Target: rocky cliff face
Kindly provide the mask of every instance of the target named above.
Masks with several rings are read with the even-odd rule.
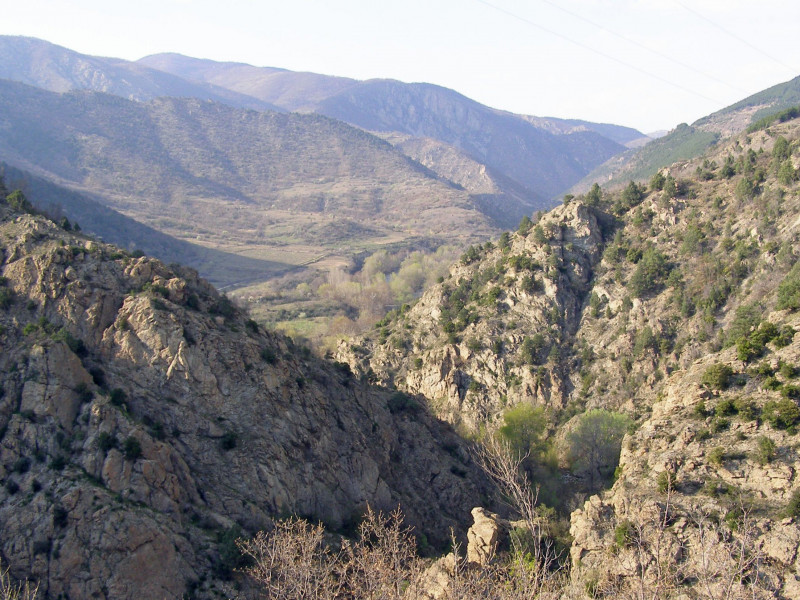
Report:
[[[409,311],[389,316],[372,337],[340,348],[340,360],[348,360],[355,370],[429,398],[436,413],[475,432],[488,422],[495,422],[506,408],[526,401],[561,408],[567,404],[572,385],[568,377],[572,360],[560,350],[572,346],[595,267],[601,257],[605,237],[612,224],[612,216],[580,203],[572,203],[545,214],[536,226],[481,247],[471,248],[451,271],[448,278],[427,293]]]
[[[646,186],[632,185],[614,196],[596,189],[543,216],[536,226],[466,253],[447,279],[416,302],[379,324],[372,336],[341,347],[339,355],[360,372],[426,396],[435,412],[473,432],[496,428],[510,407],[524,402],[548,406],[552,417],[549,433],[557,444],[563,441],[573,417],[590,407],[625,412],[635,423],[625,438],[613,489],[589,499],[572,517],[572,576],[593,593],[623,595],[646,589],[666,597],[753,593],[789,598],[797,597],[798,519],[800,508],[796,431],[800,424],[800,347],[796,340],[800,304],[798,155],[799,123],[790,122],[729,141],[701,160],[674,165]]]
[[[636,432],[627,437],[623,446],[619,479],[608,494],[593,497],[572,515],[571,532],[575,539],[571,550],[573,577],[589,580],[602,592],[614,595],[637,587],[668,592],[682,588],[700,593],[729,594],[735,597],[753,592],[741,583],[756,582],[757,597],[796,598],[800,592],[797,570],[800,545],[796,506],[798,491],[797,471],[800,465],[794,428],[775,418],[771,406],[780,405],[793,414],[798,408],[761,376],[748,376],[732,349],[703,358],[687,370],[674,373],[667,382],[650,415]],[[710,391],[702,382],[704,373],[716,365],[728,365],[738,379],[731,389]],[[796,343],[783,348],[770,348],[769,364],[795,364],[800,356]],[[795,329],[800,325],[796,316],[788,320]]]
[[[457,526],[486,491],[457,435],[409,397],[370,387],[355,380],[345,367],[324,363],[282,337],[263,331],[190,270],[135,256],[62,230],[47,220],[0,207],[1,281],[0,290],[0,477],[0,553],[15,577],[36,579],[48,596],[112,598],[179,597],[189,591],[201,597],[225,589],[236,560],[232,540],[267,526],[272,517],[295,513],[324,521],[332,529],[346,530],[368,504],[386,510],[401,504],[411,524],[433,544],[445,543],[450,525]]]

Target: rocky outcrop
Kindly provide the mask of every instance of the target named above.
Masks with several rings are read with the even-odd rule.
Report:
[[[272,518],[294,513],[324,522],[332,530],[347,530],[367,505],[386,511],[401,505],[409,523],[433,545],[444,545],[451,525],[457,527],[486,488],[456,434],[407,397],[360,383],[345,369],[323,362],[285,338],[262,330],[190,270],[167,266],[63,231],[43,218],[13,214],[0,206],[4,301],[0,316],[0,427],[0,478],[0,552],[14,577],[36,579],[47,596],[110,598],[180,597],[189,589],[199,598],[225,589],[237,563],[233,540],[268,526]]]
[[[726,363],[738,368],[730,350],[707,358],[686,371],[677,372],[668,380],[649,418],[623,442],[620,478],[607,494],[593,497],[572,514],[571,533],[574,540],[571,550],[573,578],[589,581],[609,595],[633,588],[690,590],[700,586],[717,594],[728,585],[734,594],[755,591],[742,583],[754,583],[757,597],[795,598],[798,587],[796,572],[800,540],[795,516],[788,513],[791,497],[799,494],[797,475],[800,464],[791,433],[758,416],[770,402],[778,401],[779,393],[765,389],[760,378],[751,378],[734,391],[712,392],[698,382],[710,365]],[[798,357],[796,346],[776,350],[776,361]]]
[[[569,369],[569,359],[559,349],[571,347],[591,283],[594,265],[601,259],[605,235],[611,230],[610,216],[577,202],[552,210],[528,231],[508,237],[508,242],[469,250],[441,284],[429,290],[411,310],[389,321],[377,334],[340,346],[337,359],[348,362],[355,371],[428,398],[434,411],[443,418],[473,431],[498,420],[504,409],[525,401],[560,408],[566,404],[573,385],[565,376]]]

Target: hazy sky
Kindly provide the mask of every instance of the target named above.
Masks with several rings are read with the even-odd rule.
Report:
[[[767,87],[800,75],[800,3],[796,0],[324,0],[136,0],[27,0],[5,3],[0,16],[0,33],[39,37],[84,53],[132,59],[167,51],[205,58],[235,61],[365,79],[375,77],[434,83],[448,87],[490,106],[526,114],[575,118],[633,126],[647,132],[694,120]]]

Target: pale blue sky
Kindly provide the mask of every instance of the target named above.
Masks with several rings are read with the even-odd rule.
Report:
[[[277,2],[270,0],[140,0],[136,2],[109,0],[27,0],[8,4],[1,9],[0,34],[36,36],[84,53],[134,59],[153,53],[169,51],[218,60],[229,60],[359,78],[384,77],[408,81],[424,81],[449,87],[490,106],[526,114],[584,119],[632,126],[647,132],[694,120],[760,90],[800,75],[800,2],[793,0],[304,0]]]

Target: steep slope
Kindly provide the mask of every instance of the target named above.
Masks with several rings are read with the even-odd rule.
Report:
[[[394,314],[351,355],[354,367],[439,400],[447,398],[451,406],[470,396],[495,408],[484,412],[497,417],[498,407],[527,400],[548,401],[561,408],[570,402],[619,407],[626,403],[632,413],[640,393],[677,366],[687,366],[697,357],[732,339],[719,332],[741,306],[765,302],[761,296],[749,298],[748,293],[773,294],[793,255],[794,228],[792,216],[798,210],[794,179],[777,178],[778,168],[793,164],[780,153],[793,149],[798,127],[796,121],[724,145],[702,161],[673,165],[661,191],[634,186],[612,196],[598,190],[545,214],[537,225],[483,246],[469,249],[447,278],[402,315]],[[567,375],[561,383],[543,385],[559,371]],[[462,417],[481,422],[472,410],[464,410]]]
[[[9,79],[55,92],[86,90],[109,93],[133,100],[144,101],[162,96],[189,97],[226,103],[236,107],[263,110],[280,110],[276,106],[247,95],[237,93],[225,88],[185,79],[135,63],[119,59],[88,56],[48,42],[34,38],[15,36],[0,36],[0,79]]]
[[[572,518],[573,576],[594,593],[624,596],[635,589],[674,598],[683,593],[700,597],[796,597],[800,490],[795,432],[800,425],[800,345],[795,334],[800,324],[800,271],[796,265],[800,250],[800,122],[796,119],[729,140],[700,160],[675,164],[652,182],[653,189],[632,185],[614,195],[595,189],[544,215],[535,226],[468,251],[443,282],[426,293],[413,307],[404,307],[379,324],[372,335],[341,346],[339,358],[366,375],[424,395],[434,411],[473,434],[498,428],[516,406],[542,406],[549,418],[544,427],[563,467],[573,466],[570,435],[592,409],[623,412],[636,423],[625,439],[613,489],[588,501]],[[561,494],[580,492],[580,482],[573,474]]]
[[[103,94],[78,92],[59,95],[7,81],[0,83],[1,120],[6,133],[0,141],[0,156],[7,162],[75,189],[90,191],[114,209],[173,236],[254,257],[300,263],[333,247],[346,255],[355,247],[369,243],[438,236],[452,241],[484,237],[498,230],[465,191],[442,181],[380,139],[345,124],[322,116],[248,111],[196,100],[163,98],[142,104]],[[297,259],[281,260],[279,253],[289,243],[295,244]]]
[[[372,336],[344,347],[339,360],[347,359],[356,371],[426,396],[438,415],[475,433],[488,424],[496,425],[505,408],[526,402],[551,405],[560,410],[566,405],[571,390],[568,356],[561,356],[557,348],[573,340],[591,284],[594,265],[601,259],[604,233],[611,225],[611,219],[599,211],[577,203],[548,212],[532,232],[501,239],[500,244],[471,247],[442,283],[426,293],[414,307],[399,314],[391,313]]]
[[[368,504],[385,510],[401,505],[411,524],[433,544],[446,544],[449,525],[458,525],[486,490],[457,436],[409,397],[360,384],[344,369],[319,360],[287,339],[259,329],[193,271],[127,253],[61,229],[41,217],[15,213],[0,205],[0,374],[0,472],[5,483],[0,492],[0,550],[14,577],[38,580],[45,596],[124,598],[231,595],[227,581],[237,563],[233,540],[267,526],[272,517],[294,513],[325,521],[331,529],[346,529]]]
[[[683,123],[664,136],[640,149],[616,156],[593,170],[572,188],[573,193],[583,193],[595,182],[603,182],[609,188],[621,187],[630,180],[642,181],[648,178],[660,169],[680,160],[692,159],[702,155],[720,140],[740,133],[761,119],[800,104],[800,76],[789,81],[771,87],[700,119],[690,125]]]

